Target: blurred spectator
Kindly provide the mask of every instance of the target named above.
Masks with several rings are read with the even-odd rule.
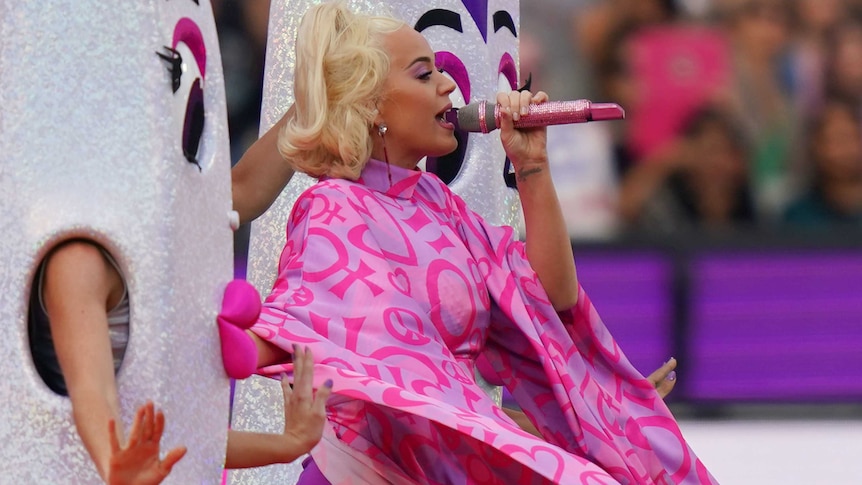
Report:
[[[671,234],[682,230],[699,229],[720,230],[737,228],[752,223],[754,216],[749,189],[747,148],[742,142],[743,137],[723,113],[715,109],[705,108],[696,113],[687,125],[679,138],[631,169],[623,181],[620,197],[620,208],[622,216],[639,230]]]
[[[793,0],[793,10],[795,21],[794,37],[791,42],[789,59],[794,96],[798,114],[804,119],[810,118],[821,106],[826,88],[826,78],[825,71],[830,48],[829,43],[830,33],[834,31],[837,24],[848,14],[847,0]]]
[[[671,1],[657,0],[640,1],[610,0],[593,4],[592,9],[586,9],[576,22],[580,46],[593,62],[597,91],[596,98],[620,103],[627,110],[627,121],[614,125],[614,153],[617,170],[622,176],[642,158],[674,137],[687,117],[718,93],[726,91],[729,83],[730,59],[729,49],[721,32],[705,23],[705,16],[710,12],[711,4],[708,0]]]
[[[787,0],[724,0],[720,12],[732,47],[734,80],[730,102],[742,128],[752,143],[750,174],[757,212],[761,222],[771,222],[779,219],[788,201],[796,194],[799,168],[792,155],[797,151],[794,142],[798,133],[798,117],[794,111],[789,80],[783,67],[791,35]]]
[[[813,227],[826,228],[831,226],[848,225],[859,227],[862,223],[862,125],[857,104],[833,98],[827,101],[819,115],[813,121],[810,132],[809,147],[810,160],[814,171],[809,193],[795,201],[787,210],[784,218],[787,223],[801,227]]]
[[[830,96],[843,97],[856,105],[857,109],[862,110],[862,20],[856,16],[848,16],[830,32],[828,43],[828,52],[831,54],[827,60],[825,68],[826,86],[826,93]]]
[[[618,183],[614,166],[610,130],[616,122],[548,126],[548,154],[551,161],[555,188],[558,194],[569,234],[573,240],[603,240],[615,236],[619,226],[617,204]],[[561,28],[565,28],[574,8],[568,0],[553,0],[521,11],[522,28],[519,38],[519,57],[521,82],[532,76],[531,90],[547,90],[551,99],[560,100],[589,98],[581,78],[574,73],[574,67],[582,64],[571,43],[560,43],[557,34]],[[585,70],[579,69],[581,77]]]
[[[639,88],[632,73],[631,57],[632,38],[637,29],[626,28],[618,30],[607,39],[606,53],[597,67],[596,79],[600,88],[597,95],[600,99],[618,103],[627,111],[627,117],[631,116],[631,107],[637,105],[640,97]],[[635,156],[625,143],[630,126],[628,120],[622,123],[616,123],[612,125],[612,145],[614,165],[619,178],[623,177],[628,170],[635,163]]]
[[[636,30],[647,26],[661,24],[672,21],[676,17],[677,11],[676,0],[601,0],[592,2],[589,6],[580,10],[573,19],[573,28],[576,44],[593,66],[598,66],[603,63],[609,54],[608,50],[612,45],[611,39],[617,36],[619,32]]]
[[[533,74],[535,90],[540,89],[546,91],[552,100],[561,100],[587,98],[591,96],[592,75],[584,55],[568,37],[571,28],[570,19],[584,7],[585,0],[542,0],[528,4],[530,8],[525,8],[526,2],[520,10],[519,53],[522,74],[521,83]],[[541,72],[536,72],[529,59],[537,56],[531,51],[535,49],[541,50],[537,54],[542,59]]]
[[[635,97],[631,102],[628,120],[628,131],[625,141],[633,156],[639,159],[647,158],[679,134],[683,124],[699,109],[715,100],[724,98],[730,87],[732,72],[731,52],[726,37],[720,30],[710,26],[690,24],[672,24],[641,29],[630,38],[627,61],[635,91]]]

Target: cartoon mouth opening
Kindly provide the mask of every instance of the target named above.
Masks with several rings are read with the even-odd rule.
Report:
[[[457,141],[457,148],[452,152],[446,155],[438,157],[427,157],[425,167],[426,171],[437,175],[444,183],[449,184],[456,179],[461,171],[465,159],[469,137],[467,132],[455,129],[454,134]]]

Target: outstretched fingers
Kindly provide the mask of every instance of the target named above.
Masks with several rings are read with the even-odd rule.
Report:
[[[302,347],[296,344],[294,347],[294,356],[293,361],[294,363],[293,400],[299,403],[311,403],[313,392],[313,377],[314,363],[311,351],[308,347]]]
[[[172,469],[175,464],[186,454],[187,450],[186,446],[181,446],[171,450],[166,454],[165,458],[161,460],[159,466],[164,474],[164,475],[168,475]]]
[[[117,435],[117,425],[115,419],[111,418],[108,423],[109,434],[110,446],[112,454],[116,454],[120,450],[120,446],[119,439]]]
[[[677,362],[675,358],[671,358],[646,378],[653,384],[661,398],[665,398],[672,390],[675,386],[676,382],[676,374],[675,369],[677,365]]]
[[[152,422],[154,409],[154,405],[150,400],[146,404],[138,408],[133,421],[126,448],[130,448],[135,447],[138,443],[149,440],[152,433],[153,424]],[[120,445],[115,432],[116,428],[116,424],[112,419],[108,426],[113,426],[112,439],[116,441],[116,447],[111,447],[115,451],[120,450]]]

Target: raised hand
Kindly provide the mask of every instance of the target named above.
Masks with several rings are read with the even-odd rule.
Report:
[[[283,377],[281,383],[284,400],[284,412],[285,424],[283,433],[261,433],[229,429],[226,458],[226,468],[244,468],[264,466],[276,463],[290,463],[307,453],[320,441],[326,421],[326,402],[332,391],[332,381],[327,381],[315,392],[313,388],[314,361],[311,351],[294,346],[292,358],[294,366],[292,387],[287,376]]]
[[[292,387],[286,378],[282,379],[281,384],[284,395],[284,402],[285,424],[284,435],[300,455],[308,452],[318,443],[322,436],[323,428],[326,422],[326,402],[331,393],[333,383],[329,379],[314,393],[313,386],[314,359],[311,350],[295,345],[293,358],[294,368],[294,381]]]
[[[540,91],[534,94],[528,91],[513,91],[509,93],[498,93],[496,100],[502,111],[500,126],[501,130],[501,139],[505,152],[512,162],[516,172],[523,168],[529,170],[529,166],[536,163],[547,166],[547,127],[524,128],[515,129],[513,123],[526,113],[530,104],[540,104],[548,101],[548,95],[544,92]]]
[[[676,375],[675,370],[677,363],[676,358],[671,358],[647,377],[647,378],[655,387],[658,393],[663,399],[669,394],[676,384]]]
[[[136,414],[126,446],[121,448],[116,431],[116,423],[112,418],[109,422],[109,431],[111,443],[111,455],[107,481],[108,485],[152,485],[161,483],[168,475],[173,467],[186,454],[186,448],[181,446],[171,450],[164,459],[160,459],[160,442],[164,429],[165,420],[164,415],[161,411],[156,411],[152,402],[147,402],[144,406],[140,407]]]

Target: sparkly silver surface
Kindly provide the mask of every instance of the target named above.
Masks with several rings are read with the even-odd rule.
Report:
[[[425,13],[434,8],[453,10],[461,15],[464,33],[441,27],[431,27],[423,32],[434,50],[451,52],[460,58],[469,72],[473,99],[494,99],[500,86],[499,64],[505,52],[517,62],[517,38],[507,30],[493,31],[491,19],[494,12],[505,9],[512,15],[515,25],[519,25],[519,2],[515,0],[490,0],[484,21],[489,25],[487,45],[463,3],[455,0],[434,0],[430,2],[414,0],[402,2],[354,1],[348,3],[358,11],[383,13],[388,12],[412,25]],[[520,222],[517,193],[506,187],[502,176],[505,158],[498,134],[470,135],[464,165],[460,174],[450,185],[475,210],[492,223],[518,226]],[[293,102],[292,80],[295,63],[294,45],[296,33],[302,14],[311,6],[321,2],[312,0],[273,0],[270,15],[261,127],[262,134],[279,120]],[[314,181],[306,176],[297,174],[270,209],[252,224],[248,264],[248,278],[263,295],[268,294],[276,276],[278,259],[286,239],[285,226],[293,203]],[[234,400],[233,427],[237,429],[278,432],[283,424],[283,402],[277,383],[258,378],[237,383]],[[229,484],[294,483],[299,471],[298,461],[291,465],[231,471]],[[486,385],[487,390],[499,403],[502,390]]]
[[[284,433],[284,419],[283,396],[279,381],[259,376],[253,376],[236,383],[231,428],[239,430],[246,430],[270,433]],[[279,464],[256,468],[228,470],[227,483],[232,485],[241,484],[255,485],[286,484],[295,484],[302,470],[300,458],[289,464]]]
[[[136,408],[151,398],[167,417],[163,446],[187,445],[188,450],[165,484],[220,484],[228,418],[229,382],[223,370],[215,321],[223,288],[232,275],[232,235],[229,227],[230,195],[227,126],[221,63],[210,2],[171,1],[106,2],[91,0],[40,2],[0,1],[0,226],[4,240],[0,250],[0,321],[6,327],[0,346],[3,384],[0,399],[5,405],[0,427],[0,475],[3,483],[44,484],[98,483],[98,477],[72,423],[69,400],[53,394],[42,382],[31,362],[27,336],[27,302],[33,273],[50,246],[73,235],[93,239],[112,251],[125,275],[131,302],[130,342],[118,378],[123,421],[128,428]],[[202,169],[186,162],[181,149],[183,114],[193,76],[185,75],[177,94],[172,93],[170,76],[155,52],[172,43],[174,27],[180,18],[189,17],[201,30],[208,58],[204,80],[206,124],[198,158]],[[185,58],[189,73],[197,68],[195,61]]]

